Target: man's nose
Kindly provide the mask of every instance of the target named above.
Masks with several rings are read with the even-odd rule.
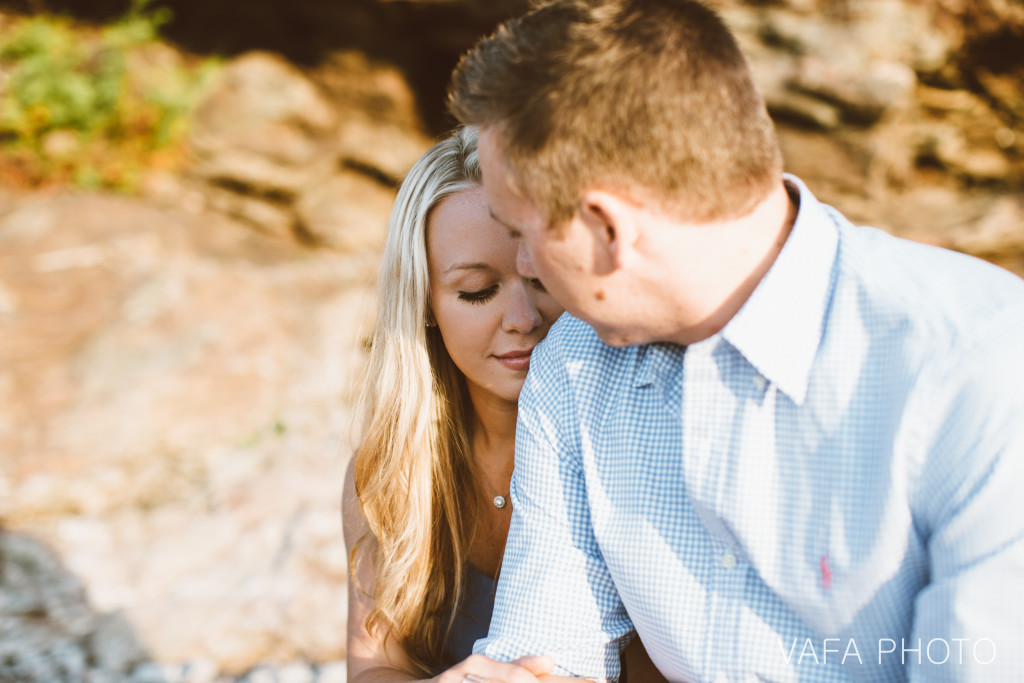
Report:
[[[518,272],[522,277],[530,279],[538,277],[534,267],[532,256],[529,251],[529,247],[525,241],[521,239],[518,246],[516,261],[516,267]]]
[[[529,283],[524,280],[512,288],[515,290],[503,317],[503,327],[506,332],[530,333],[542,323],[543,317],[536,305],[534,293]]]

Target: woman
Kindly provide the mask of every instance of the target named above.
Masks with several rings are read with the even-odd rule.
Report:
[[[392,215],[380,274],[378,312],[363,399],[366,415],[364,438],[346,478],[344,501],[345,534],[352,564],[349,586],[348,659],[349,683],[432,680],[456,683],[467,680],[528,681],[551,668],[549,658],[531,658],[512,665],[470,655],[474,641],[486,634],[511,513],[508,497],[513,461],[517,400],[529,366],[530,353],[562,311],[537,280],[523,279],[515,269],[516,243],[490,216],[480,181],[474,130],[461,129],[429,150],[415,165],[401,186]]]

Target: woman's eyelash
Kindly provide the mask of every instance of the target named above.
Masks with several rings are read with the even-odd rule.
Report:
[[[484,303],[493,297],[496,293],[498,289],[498,285],[493,285],[481,290],[466,292],[468,291],[459,291],[458,296],[459,300],[475,303]]]
[[[547,291],[542,282],[537,278],[529,278],[528,282],[530,286],[539,291],[545,292]]]

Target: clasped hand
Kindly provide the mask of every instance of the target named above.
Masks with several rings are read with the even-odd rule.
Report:
[[[432,683],[555,683],[562,681],[578,681],[582,679],[557,676],[550,674],[554,666],[554,660],[548,656],[529,656],[520,658],[512,662],[500,662],[478,654],[474,654],[432,679]]]

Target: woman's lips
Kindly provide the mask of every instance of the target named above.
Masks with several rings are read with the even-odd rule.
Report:
[[[494,357],[506,367],[515,371],[524,371],[529,369],[532,348],[527,350],[514,351]]]

